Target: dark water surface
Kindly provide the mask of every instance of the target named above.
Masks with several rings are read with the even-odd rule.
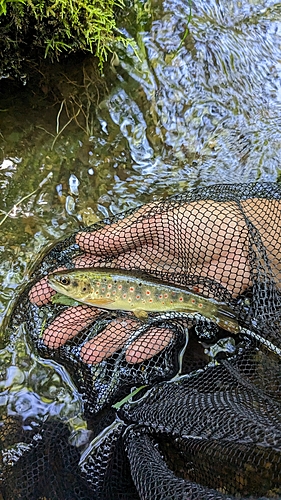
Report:
[[[27,83],[17,95],[7,98],[3,94],[0,103],[0,141],[1,145],[0,170],[0,232],[0,277],[1,281],[0,316],[4,318],[21,285],[28,281],[28,270],[43,248],[79,227],[131,207],[196,186],[225,182],[277,181],[280,177],[281,129],[281,2],[269,1],[196,0],[192,5],[192,15],[186,38],[181,46],[189,16],[189,1],[157,1],[135,2],[137,25],[132,26],[129,20],[126,29],[135,39],[138,47],[136,55],[132,49],[116,48],[119,60],[112,61],[112,87],[108,96],[96,105],[88,94],[87,106],[79,111],[79,119],[85,114],[85,120],[77,126],[74,119],[62,119],[66,105],[63,99],[50,106],[45,106],[44,93],[36,101]],[[73,429],[84,429],[83,421],[74,416],[79,413],[79,398],[65,371],[51,363],[36,358],[22,332],[18,331],[8,346],[4,347],[2,331],[0,358],[1,367],[0,394],[1,414],[43,417],[47,414],[58,414],[63,418],[72,419]],[[80,88],[75,86],[73,102],[78,102]]]

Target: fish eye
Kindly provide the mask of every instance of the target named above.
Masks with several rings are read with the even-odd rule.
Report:
[[[68,277],[62,276],[59,280],[62,285],[69,285],[70,283],[70,279]]]

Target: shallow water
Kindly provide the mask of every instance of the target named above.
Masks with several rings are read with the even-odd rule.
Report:
[[[136,3],[138,25],[126,27],[138,45],[137,55],[132,49],[116,48],[120,64],[112,67],[110,95],[96,105],[88,95],[87,118],[79,128],[72,119],[68,126],[63,99],[47,107],[43,96],[35,99],[28,84],[15,96],[2,96],[0,106],[1,129],[0,198],[1,221],[0,266],[1,291],[0,298],[0,314],[3,319],[28,277],[28,271],[40,252],[48,245],[83,225],[154,199],[183,191],[190,187],[225,182],[277,181],[280,177],[281,118],[281,2],[271,1],[198,0],[192,4],[192,15],[189,24],[189,1],[152,1]],[[71,419],[79,410],[78,398],[64,370],[49,362],[37,360],[20,330],[9,345],[1,351],[1,365],[0,399],[4,413],[26,415],[64,414]],[[44,379],[44,387],[37,383]],[[187,29],[187,37],[181,43]]]

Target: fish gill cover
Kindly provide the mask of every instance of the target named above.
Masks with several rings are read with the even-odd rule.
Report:
[[[86,228],[54,246],[36,267],[30,282],[19,298],[10,320],[9,330],[13,332],[20,325],[42,359],[51,359],[67,370],[79,391],[88,433],[83,441],[75,441],[70,421],[50,415],[42,421],[26,420],[10,413],[0,429],[1,455],[0,491],[5,500],[71,499],[128,500],[267,498],[281,498],[281,372],[280,367],[281,279],[281,188],[273,183],[217,185],[195,189],[130,211]],[[88,267],[92,265],[143,270],[153,276],[189,288],[206,297],[211,297],[226,304],[236,314],[240,327],[238,334],[223,330],[200,314],[187,317],[178,313],[152,314],[144,322],[122,311],[99,311],[91,306],[66,304],[51,300],[54,293],[49,287],[46,275],[58,268]]]

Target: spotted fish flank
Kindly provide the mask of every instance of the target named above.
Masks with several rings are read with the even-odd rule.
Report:
[[[239,326],[235,314],[226,304],[218,302],[211,298],[205,298],[177,285],[171,285],[161,280],[149,276],[137,271],[130,271],[100,268],[91,268],[87,269],[78,269],[55,272],[48,277],[50,286],[55,290],[82,303],[105,309],[131,311],[138,317],[146,317],[148,312],[165,312],[172,311],[194,313],[199,313],[218,324],[222,328],[233,333],[239,333]]]

